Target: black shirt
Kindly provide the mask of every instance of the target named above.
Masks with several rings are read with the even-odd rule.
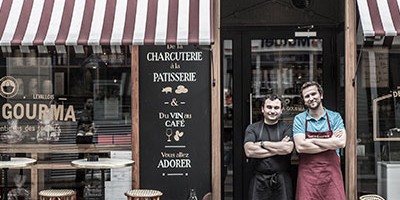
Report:
[[[280,120],[277,124],[271,125],[267,125],[262,121],[260,121],[249,125],[246,129],[244,143],[249,142],[268,141],[277,142],[282,140],[285,136],[289,136],[292,140],[293,131],[292,133],[292,126]],[[291,154],[290,153],[286,155],[278,155],[266,158],[251,158],[254,171],[265,174],[271,174],[282,171],[289,171],[290,169]]]

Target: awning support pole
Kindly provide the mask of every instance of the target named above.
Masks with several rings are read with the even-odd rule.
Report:
[[[356,0],[346,0],[345,3],[345,103],[345,111],[346,115],[345,117],[345,121],[347,136],[347,140],[345,160],[345,171],[346,193],[347,199],[357,199],[357,160],[356,151],[357,129],[357,77],[353,77],[356,73],[356,11]],[[354,84],[352,83],[354,78]]]

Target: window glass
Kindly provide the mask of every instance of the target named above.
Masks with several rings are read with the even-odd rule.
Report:
[[[62,182],[70,188],[76,188],[79,197],[84,196],[84,187],[92,184],[87,180],[97,180],[100,175],[100,171],[95,171],[91,176],[83,170],[77,170],[71,166],[71,161],[88,157],[89,154],[95,154],[100,157],[131,158],[131,60],[130,52],[128,46],[67,46],[45,47],[3,47],[0,56],[0,103],[1,107],[0,130],[0,147],[8,154],[13,157],[29,157],[37,160],[37,167],[21,171],[9,169],[9,177],[16,177],[20,174],[25,174],[25,179],[21,186],[32,192],[33,199],[37,199],[37,192],[46,188],[61,187]],[[130,189],[132,173],[128,168],[124,173],[126,190]],[[113,173],[109,170],[105,170],[106,178]],[[91,188],[92,193],[99,188]],[[125,198],[121,192],[121,198]]]
[[[285,102],[286,110],[283,114],[283,120],[292,121],[294,116],[304,110],[303,102],[300,96],[301,87],[304,82],[313,80],[323,84],[322,79],[322,67],[323,63],[322,56],[322,39],[297,38],[293,39],[272,39],[252,40],[252,52],[251,56],[252,62],[252,108],[251,123],[262,119],[261,108],[261,100],[267,94],[273,94],[281,95]]]
[[[223,133],[222,137],[223,143],[223,167],[222,176],[224,192],[223,195],[224,199],[231,199],[233,196],[233,173],[234,169],[233,164],[233,123],[233,61],[233,57],[232,53],[233,47],[233,40],[224,40],[223,45],[223,56],[222,54],[223,62],[223,91],[224,96],[223,101],[224,101],[223,118]]]
[[[390,49],[386,47],[375,46],[373,47],[365,47],[359,50],[357,71],[358,75],[357,79],[357,138],[358,190],[360,194],[371,193],[376,193],[388,199],[395,199],[400,198],[399,194],[397,190],[398,185],[394,184],[400,177],[400,94],[400,80],[399,76],[400,54],[400,49],[395,46]]]

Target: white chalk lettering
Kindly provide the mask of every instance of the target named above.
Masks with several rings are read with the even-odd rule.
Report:
[[[165,72],[161,73],[153,73],[153,82],[195,82],[196,80],[196,72]]]
[[[166,120],[165,122],[165,126],[168,127],[185,127],[185,120]]]
[[[165,61],[174,61],[172,62],[179,61],[202,61],[203,57],[202,56],[202,52],[148,52],[146,57],[148,61],[152,62]]]
[[[163,159],[159,161],[157,168],[164,168],[162,169],[169,168],[191,168],[191,160],[189,159],[173,159],[169,160],[167,159]]]

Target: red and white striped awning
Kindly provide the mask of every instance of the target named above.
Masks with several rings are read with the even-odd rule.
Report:
[[[357,2],[362,29],[364,37],[379,36],[396,36],[400,35],[400,0],[357,0]]]
[[[0,46],[11,46],[20,45],[24,46],[41,45],[49,46],[56,45],[154,45],[177,44],[182,45],[191,44],[210,45],[213,41],[213,25],[212,0],[0,0]]]

